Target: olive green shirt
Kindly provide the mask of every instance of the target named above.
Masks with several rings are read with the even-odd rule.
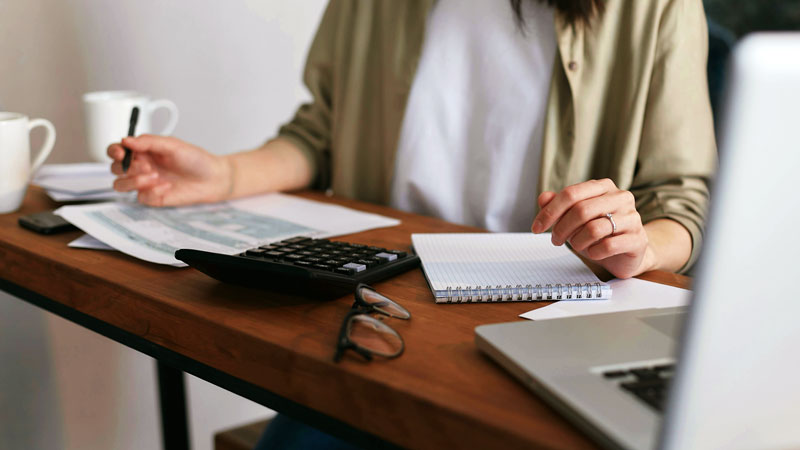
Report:
[[[569,24],[559,12],[554,14],[558,50],[549,92],[537,192],[531,192],[530,201],[535,203],[539,191],[559,191],[567,186],[592,179],[610,178],[621,188],[633,192],[643,223],[664,217],[679,222],[690,232],[693,242],[692,256],[683,271],[697,259],[709,197],[708,182],[716,167],[716,147],[706,77],[708,34],[701,0],[607,0],[605,11],[587,24]],[[292,120],[280,129],[279,135],[297,145],[309,157],[315,172],[315,187],[332,189],[338,195],[379,203],[388,203],[398,139],[406,103],[422,48],[426,21],[434,0],[330,0],[308,55],[304,78],[313,100],[301,106]],[[510,7],[509,1],[499,0],[497,7]]]

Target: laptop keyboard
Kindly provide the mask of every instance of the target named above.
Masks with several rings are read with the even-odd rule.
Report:
[[[613,370],[603,372],[603,376],[607,379],[617,382],[619,387],[633,395],[659,412],[663,412],[667,393],[668,386],[674,372],[674,364],[662,364],[664,365],[646,366],[621,370]]]

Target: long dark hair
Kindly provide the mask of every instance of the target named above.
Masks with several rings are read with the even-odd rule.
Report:
[[[604,8],[605,0],[538,0],[554,7],[565,16],[570,23],[581,23],[588,24],[593,16],[602,12]],[[510,0],[511,5],[519,24],[522,25],[524,21],[522,14],[522,6],[523,2],[531,0]]]

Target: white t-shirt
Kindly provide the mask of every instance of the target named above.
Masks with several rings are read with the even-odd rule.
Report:
[[[442,218],[448,221],[482,227],[494,231],[525,231],[530,229],[535,208],[545,109],[556,47],[553,9],[534,1],[523,2],[524,33],[520,31],[509,2],[500,0],[439,0],[430,13],[418,69],[410,93],[398,145],[391,197],[392,207]]]

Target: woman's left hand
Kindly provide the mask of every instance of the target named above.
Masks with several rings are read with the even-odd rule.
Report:
[[[648,236],[635,206],[635,200],[632,192],[619,189],[611,179],[589,181],[569,186],[557,194],[550,191],[544,192],[537,198],[541,209],[535,218],[532,227],[533,233],[541,233],[552,227],[552,241],[554,245],[562,245],[568,241],[573,249],[582,255],[597,262],[619,278],[628,278],[649,270],[652,264]],[[612,222],[606,215],[610,213],[616,226],[614,233]]]

